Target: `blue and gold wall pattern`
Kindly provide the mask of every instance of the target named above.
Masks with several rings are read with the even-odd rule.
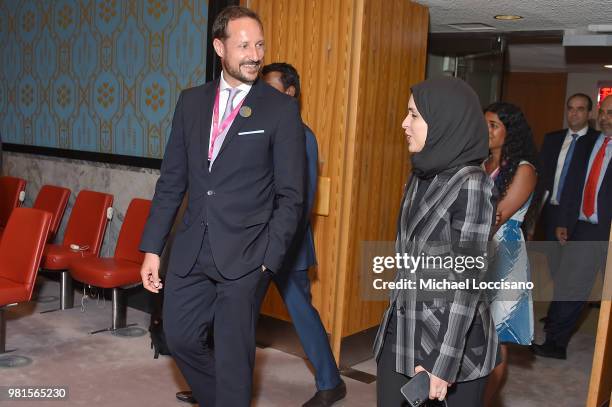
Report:
[[[0,0],[0,129],[4,141],[10,143],[156,158],[161,158],[170,130],[173,111],[180,90],[205,82],[208,11],[208,0]]]

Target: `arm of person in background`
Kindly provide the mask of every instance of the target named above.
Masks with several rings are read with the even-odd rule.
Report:
[[[590,136],[586,135],[579,139],[576,145],[564,185],[559,204],[559,215],[556,223],[555,234],[558,241],[563,245],[569,240],[568,231],[571,221],[577,218],[582,206],[582,196],[585,178],[589,160],[597,135]]]
[[[537,176],[535,168],[531,165],[527,164],[519,165],[505,195],[497,205],[495,231],[509,219],[525,204],[534,190],[537,182]]]
[[[529,241],[533,240],[537,223],[543,207],[545,199],[548,199],[548,194],[543,189],[538,187],[539,183],[538,181],[535,189],[533,198],[531,203],[525,216],[522,227],[525,233],[526,239]]]
[[[571,179],[573,174],[578,170],[578,160],[572,159],[568,173],[568,177],[566,179],[559,204],[558,216],[555,229],[555,236],[561,245],[565,245],[568,239],[568,227],[570,220],[572,201],[576,199],[582,200],[582,191],[579,191],[578,184],[575,180]],[[581,202],[578,206],[580,211]],[[575,150],[574,157],[576,154]]]
[[[308,181],[306,193],[306,223],[312,214],[317,187],[318,179],[318,145],[315,134],[305,125],[306,149],[306,154],[308,174]]]
[[[269,236],[269,241],[264,258],[264,267],[274,273],[280,271],[286,254],[294,237],[298,226],[304,215],[306,171],[306,145],[304,137],[304,128],[296,101],[292,100],[286,105],[285,111],[279,113],[280,120],[273,141],[273,150],[275,199],[276,205],[268,224]]]
[[[523,223],[523,227],[527,240],[533,240],[535,230],[544,207],[551,198],[552,188],[551,184],[554,173],[550,173],[556,169],[555,153],[553,154],[555,137],[559,136],[555,133],[550,133],[545,135],[542,145],[539,152],[536,167],[537,180],[533,198]]]
[[[160,257],[177,212],[183,199],[187,186],[187,152],[185,144],[183,113],[183,93],[180,94],[175,110],[170,137],[166,149],[160,172],[160,176],[157,182],[150,212],[142,237],[139,249],[145,253],[145,258],[141,267],[141,276],[144,288],[157,294],[162,287],[159,275]]]

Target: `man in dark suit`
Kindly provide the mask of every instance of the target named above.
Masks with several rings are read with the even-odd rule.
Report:
[[[556,243],[555,228],[558,224],[559,214],[559,205],[564,187],[567,183],[567,173],[573,158],[577,142],[585,135],[595,136],[597,132],[588,126],[589,116],[592,110],[592,99],[587,95],[578,93],[569,97],[566,104],[566,117],[568,124],[568,128],[549,133],[545,137],[539,155],[539,179],[537,195],[545,201],[535,200],[534,205],[539,206],[543,204],[541,219],[545,233],[545,240],[552,242],[547,246],[548,252],[549,271],[554,275],[559,265],[561,247]],[[537,210],[537,208],[531,208],[530,210]]]
[[[310,219],[310,215],[313,205],[317,186],[318,154],[317,140],[310,128],[304,124],[306,139],[306,150],[308,173],[306,208],[305,216],[288,256],[285,272],[276,274],[273,278],[286,305],[304,350],[315,370],[317,393],[302,407],[329,407],[346,396],[346,385],[341,379],[330,347],[327,335],[317,311],[312,305],[308,269],[317,263]],[[273,63],[262,68],[263,79],[270,85],[282,92],[299,100],[300,92],[299,74],[294,67],[285,63]]]
[[[304,131],[296,101],[257,79],[264,53],[263,28],[258,16],[249,9],[232,5],[218,15],[212,27],[213,46],[222,63],[221,79],[181,92],[175,110],[170,138],[166,150],[150,213],[140,247],[146,253],[141,272],[144,287],[153,292],[160,292],[159,257],[184,194],[188,191],[188,205],[174,240],[166,278],[163,315],[166,339],[176,363],[187,380],[197,401],[204,407],[246,407],[250,405],[255,348],[255,324],[259,311],[257,307],[266,291],[272,275],[281,269],[303,213],[306,171]]]
[[[555,276],[555,290],[554,299],[548,311],[546,327],[546,342],[541,345],[534,345],[533,350],[539,356],[565,359],[567,346],[585,303],[589,296],[597,273],[604,267],[612,217],[612,166],[611,162],[612,154],[612,97],[608,96],[601,104],[598,114],[598,120],[601,130],[599,134],[585,136],[576,146],[572,163],[568,171],[564,190],[561,199],[559,218],[556,230],[556,237],[564,247],[558,276]]]

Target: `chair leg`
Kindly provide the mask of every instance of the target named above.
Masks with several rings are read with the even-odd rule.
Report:
[[[0,354],[2,354],[6,352],[6,325],[5,312],[4,308],[0,308]]]
[[[13,350],[6,351],[6,321],[5,308],[0,306],[0,369],[26,366],[33,361],[28,357],[10,354],[9,353],[15,351]]]
[[[74,307],[74,297],[73,282],[72,278],[70,274],[67,270],[61,271],[60,286],[60,309],[62,310],[69,309]]]
[[[137,325],[137,323],[127,324],[127,297],[124,289],[115,287],[112,292],[112,316],[111,327],[90,332],[91,335],[103,332],[107,332],[109,331],[116,335],[123,336],[141,336],[147,332],[139,328],[135,332],[123,329]]]
[[[125,291],[117,287],[114,287],[112,293],[112,322],[111,329],[115,330],[126,327],[127,300],[126,299]]]

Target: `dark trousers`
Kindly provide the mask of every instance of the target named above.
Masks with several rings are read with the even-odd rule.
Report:
[[[562,251],[562,247],[559,243],[556,237],[555,230],[559,220],[559,206],[555,205],[547,204],[543,211],[542,217],[544,221],[545,239],[550,243],[546,245],[546,254],[549,272],[553,279],[559,269]]]
[[[607,241],[603,241],[601,234],[597,226],[586,222],[578,221],[569,241],[563,249],[561,259],[559,273],[554,277],[555,287],[553,301],[549,307],[545,329],[547,342],[551,342],[562,347],[566,348],[576,326],[593,287],[597,272],[603,269],[605,263],[607,248]]]
[[[397,372],[396,371],[395,336],[397,322],[394,315],[390,320],[383,347],[377,365],[377,407],[409,407],[409,405],[399,390],[409,381],[410,377]],[[449,407],[479,407],[483,406],[483,396],[489,376],[470,381],[456,383],[449,387],[446,399],[446,405]],[[445,406],[443,402],[430,400],[425,405],[429,407],[438,407]]]
[[[334,359],[326,332],[322,324],[319,314],[311,304],[310,281],[308,277],[308,270],[295,270],[275,274],[274,280],[285,303],[304,350],[315,371],[316,385],[318,390],[328,390],[337,386],[340,382],[340,375]]]
[[[192,390],[196,400],[204,407],[249,407],[251,402],[252,380],[255,356],[255,327],[259,312],[258,307],[271,279],[271,273],[258,268],[238,280],[227,280],[219,272],[214,263],[207,232],[195,265],[186,277],[180,277],[169,271],[166,277],[164,289],[165,293],[163,310],[164,330],[169,347],[178,366]]]

